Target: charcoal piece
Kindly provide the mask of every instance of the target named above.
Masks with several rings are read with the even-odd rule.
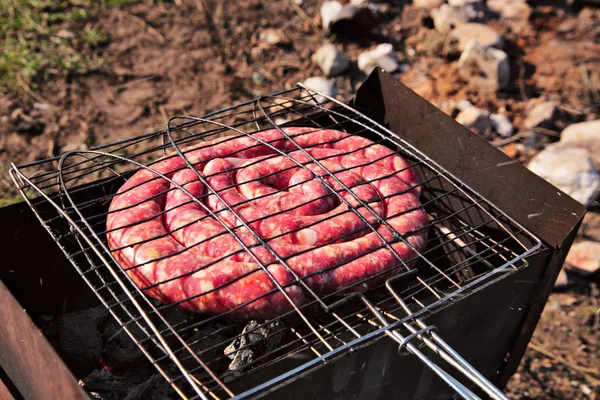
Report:
[[[102,338],[98,326],[100,322],[107,314],[98,309],[90,309],[84,311],[73,313],[68,313],[63,315],[59,329],[59,346],[60,352],[66,358],[76,362],[71,365],[77,365],[77,369],[76,373],[85,373],[100,366],[100,360],[102,352]]]
[[[242,370],[249,366],[257,360],[267,354],[271,353],[275,347],[279,344],[282,336],[282,324],[278,321],[269,322],[261,325],[258,321],[250,321],[243,330],[242,334],[231,343],[225,350],[225,354],[232,360],[229,366],[229,370],[233,372],[236,376],[241,374]]]
[[[88,391],[100,396],[100,398],[105,397],[100,394],[103,392],[117,392],[126,393],[137,383],[114,375],[109,371],[101,369],[91,371],[93,372],[79,380],[79,385]]]
[[[93,371],[79,381],[79,385],[83,387],[90,395],[94,399],[110,400],[114,399],[135,400],[176,400],[169,393],[169,384],[163,379],[161,375],[155,373],[143,382],[127,379],[114,374],[110,371],[98,369]]]
[[[134,364],[144,359],[144,355],[135,343],[123,329],[119,325],[115,324],[104,330],[103,335],[105,339],[104,349],[103,353],[105,362],[112,367],[119,367]]]
[[[146,381],[135,386],[130,390],[124,400],[175,400],[176,398],[168,395],[169,385],[160,375],[156,374],[151,377]]]
[[[237,335],[234,323],[215,323],[207,326],[202,326],[193,329],[193,334],[185,338],[187,343],[195,354],[202,360],[211,360],[211,370],[222,372],[227,371],[229,362],[228,357],[223,357],[223,353],[226,345],[231,338]]]

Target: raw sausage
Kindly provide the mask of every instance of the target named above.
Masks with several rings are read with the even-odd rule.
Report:
[[[307,288],[318,294],[346,291],[364,291],[378,284],[400,266],[407,263],[426,245],[428,219],[419,200],[420,188],[416,173],[403,158],[388,148],[361,137],[334,130],[307,128],[268,129],[248,136],[221,138],[182,150],[188,162],[175,154],[168,155],[134,174],[118,191],[111,203],[107,220],[107,241],[115,259],[137,285],[149,295],[165,303],[174,303],[186,310],[214,315],[222,314],[231,319],[261,319],[277,317],[304,303],[308,295]]]

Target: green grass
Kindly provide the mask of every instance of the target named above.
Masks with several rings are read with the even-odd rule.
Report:
[[[133,2],[129,0],[0,0],[0,80],[4,86],[22,91],[24,86],[35,88],[36,83],[52,76],[85,73],[105,66],[105,62],[98,54],[98,49],[107,42],[107,35],[98,27],[94,25],[95,19],[101,8],[116,7]]]
[[[2,207],[10,205],[24,200],[21,195],[18,195],[12,198],[0,198],[0,207]]]

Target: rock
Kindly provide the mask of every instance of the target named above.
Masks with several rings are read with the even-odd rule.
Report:
[[[448,0],[448,4],[451,6],[456,7],[473,6],[483,2],[482,0]]]
[[[578,234],[585,238],[596,241],[600,242],[600,213],[588,212],[585,216],[581,227]]]
[[[562,268],[555,282],[554,287],[554,288],[559,289],[566,287],[568,284],[568,278],[566,272]]]
[[[473,106],[467,108],[462,111],[457,115],[456,120],[458,122],[469,129],[479,132],[484,132],[492,127],[492,121],[488,112],[485,110]]]
[[[326,44],[317,50],[312,57],[312,61],[319,66],[326,76],[334,76],[339,75],[348,69],[349,65],[348,61],[338,49],[332,44]]]
[[[583,122],[570,125],[561,132],[560,144],[569,145],[574,145],[588,150],[592,156],[598,168],[600,168],[600,120],[595,120],[591,121]]]
[[[487,91],[494,91],[503,88],[508,85],[510,77],[510,68],[507,54],[504,51],[482,45],[472,38],[467,44],[458,61],[458,73],[460,77],[468,82],[472,86]]]
[[[528,166],[530,170],[554,185],[581,203],[587,206],[591,205],[594,200],[597,196],[600,189],[600,176],[594,167],[593,162],[586,150],[575,148],[555,146],[549,146],[533,158]]]
[[[351,39],[357,39],[362,38],[370,33],[370,32],[377,24],[377,19],[369,7],[360,7],[350,3],[344,5],[328,24],[328,28],[331,33],[341,37],[345,37]]]
[[[442,4],[440,7],[431,11],[431,16],[433,20],[434,26],[439,32],[445,33],[449,32],[457,26],[468,22],[474,19],[476,16],[475,10],[471,7],[453,7],[447,4]]]
[[[392,44],[384,43],[369,51],[362,53],[358,56],[357,62],[359,69],[368,74],[372,72],[374,68],[379,67],[390,73],[395,71],[399,68],[399,64],[394,52]]]
[[[325,95],[330,97],[334,97],[336,93],[335,87],[332,82],[322,77],[312,77],[307,79],[303,82],[305,86],[309,88],[317,91]],[[316,100],[320,103],[327,101],[325,97],[317,95]]]
[[[420,50],[424,51],[428,55],[433,56],[442,54],[446,45],[447,38],[445,34],[441,34],[441,33],[435,30],[429,30],[424,36],[420,42],[419,45]]]
[[[324,29],[328,29],[331,22],[336,19],[339,13],[343,7],[339,1],[325,1],[322,5],[320,11],[321,18],[322,20],[322,24]]]
[[[559,119],[561,112],[556,103],[552,101],[546,101],[533,106],[527,113],[526,119],[523,124],[523,128],[530,129],[540,127],[540,128],[551,129],[555,128],[555,120]]]
[[[500,49],[504,46],[503,37],[491,28],[486,25],[478,23],[466,23],[457,26],[450,34],[451,38],[456,41],[456,46],[459,51],[463,51],[470,40],[474,39],[480,44],[486,47],[494,47]]]
[[[484,10],[485,6],[483,0],[448,0],[448,4],[451,6],[456,7],[470,7],[476,10]]]
[[[256,71],[254,71],[251,76],[252,82],[256,85],[262,85],[264,84],[266,80],[264,76],[260,72]]]
[[[501,114],[490,114],[490,118],[495,131],[501,136],[505,138],[512,136],[514,130],[511,121],[505,115]]]
[[[583,276],[588,276],[600,272],[600,243],[586,240],[573,244],[565,260],[565,265],[568,270]]]
[[[260,32],[259,39],[264,43],[271,46],[280,44],[286,42],[285,35],[282,29],[267,28]]]
[[[419,8],[427,9],[431,10],[440,7],[444,2],[444,0],[413,0],[413,3],[414,7]]]
[[[505,19],[522,20],[527,21],[531,13],[531,8],[526,2],[526,0],[487,0],[486,4],[489,9],[495,12]]]
[[[470,107],[473,107],[473,104],[467,100],[462,100],[458,102],[455,107],[457,110],[462,111]]]

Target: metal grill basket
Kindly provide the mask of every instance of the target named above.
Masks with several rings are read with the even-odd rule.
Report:
[[[259,397],[353,350],[386,336],[397,342],[400,354],[411,353],[420,359],[465,399],[478,397],[454,376],[458,374],[469,379],[491,398],[505,398],[503,394],[454,351],[426,322],[428,316],[526,266],[525,258],[541,247],[539,239],[400,137],[350,106],[300,85],[292,90],[282,91],[199,117],[173,117],[166,129],[87,150],[69,152],[59,157],[11,168],[10,174],[30,207],[82,277],[123,328],[181,397],[209,399]],[[399,266],[393,276],[378,288],[363,294],[308,295],[306,303],[276,320],[235,323],[182,311],[172,304],[162,304],[145,295],[147,288],[139,289],[113,258],[106,240],[106,219],[109,205],[117,189],[138,169],[152,167],[151,162],[168,154],[182,154],[182,148],[222,136],[237,137],[276,127],[290,140],[281,127],[300,126],[321,129],[333,129],[365,137],[392,149],[409,161],[421,178],[421,202],[429,217],[429,238],[425,249]],[[448,363],[445,370],[421,351],[425,345]],[[231,368],[232,357],[238,354],[247,360],[236,369]],[[384,241],[382,247],[391,246]]]

